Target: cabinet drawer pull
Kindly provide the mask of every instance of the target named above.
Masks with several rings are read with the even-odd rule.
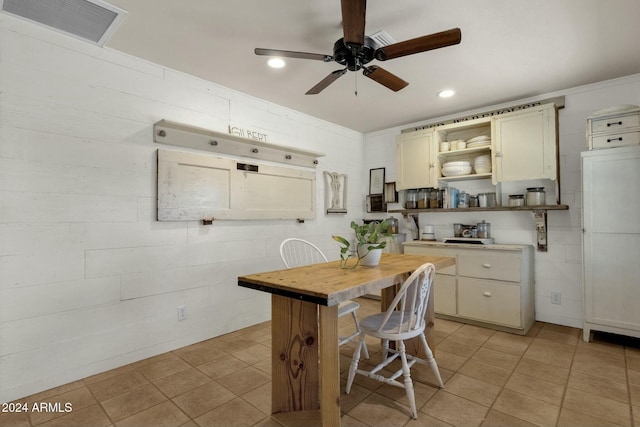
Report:
[[[609,138],[607,139],[607,143],[614,141],[618,141],[622,142],[623,140],[623,138],[621,137],[617,138]]]
[[[484,293],[483,291],[483,296],[487,297],[491,297],[491,292],[487,291],[486,291]]]
[[[609,127],[615,125],[621,125],[623,124],[622,121],[617,121],[619,122],[613,122],[607,123],[607,127]]]
[[[491,268],[491,265],[487,263],[484,263],[482,266],[485,268]]]

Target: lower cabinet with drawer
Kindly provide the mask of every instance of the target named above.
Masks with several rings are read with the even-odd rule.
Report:
[[[435,316],[521,334],[526,334],[535,321],[534,302],[533,247],[526,245],[477,245],[414,241],[404,243],[404,254],[456,256],[456,265],[437,272],[433,282]]]

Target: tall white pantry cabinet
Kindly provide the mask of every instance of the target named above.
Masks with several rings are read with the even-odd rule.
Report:
[[[583,231],[584,340],[589,342],[591,330],[601,331],[636,337],[640,337],[640,146],[635,146],[593,150],[582,153]]]

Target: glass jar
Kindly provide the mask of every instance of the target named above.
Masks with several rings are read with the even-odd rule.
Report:
[[[470,195],[469,198],[469,207],[479,207],[479,203],[478,196],[476,195]]]
[[[423,188],[418,190],[417,197],[417,208],[422,209],[428,208],[429,206],[429,200],[428,202],[429,194],[429,189],[425,188]]]
[[[545,194],[544,187],[531,187],[527,188],[526,201],[526,206],[538,206],[545,205],[546,200]]]
[[[417,198],[418,194],[417,190],[413,189],[410,189],[406,191],[406,195],[405,208],[408,209],[416,209],[417,207]]]
[[[525,204],[525,196],[522,194],[514,194],[508,196],[508,206],[511,207],[524,206]]]
[[[438,196],[440,195],[440,191],[439,190],[435,188],[431,188],[429,191],[429,205],[428,207],[432,209],[438,208],[439,206]]]
[[[463,191],[459,193],[458,202],[458,208],[468,208],[469,206],[469,194]]]

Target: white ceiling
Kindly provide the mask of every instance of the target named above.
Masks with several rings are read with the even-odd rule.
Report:
[[[457,27],[462,31],[462,44],[383,62],[372,61],[410,83],[397,94],[356,72],[347,73],[318,95],[304,95],[308,90],[331,72],[343,68],[339,64],[288,58],[286,67],[278,70],[266,67],[267,57],[254,55],[254,47],[332,54],[334,42],[342,37],[340,0],[109,0],[129,13],[106,46],[361,132],[368,132],[600,81],[640,73],[640,24],[640,0],[370,0],[367,5],[366,35],[385,29],[397,42]],[[435,94],[443,88],[453,88],[458,92],[453,98],[440,99]]]

